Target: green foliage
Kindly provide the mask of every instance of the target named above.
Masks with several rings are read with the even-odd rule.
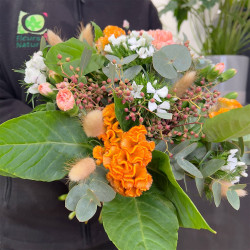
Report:
[[[65,42],[57,44],[50,49],[46,57],[45,63],[50,69],[54,71],[58,74],[64,76],[65,76],[62,72],[63,69],[66,74],[71,75],[72,75],[72,71],[69,68],[70,65],[74,67],[75,68],[80,67],[81,63],[82,60],[83,63],[82,57],[84,49],[87,49],[86,54],[90,49],[92,52],[91,58],[90,60],[84,69],[82,73],[87,74],[94,71],[99,69],[103,66],[105,59],[104,57],[96,53],[96,51],[89,45],[85,42],[82,42],[77,39],[73,38],[71,38]],[[57,54],[61,54],[63,59],[62,60],[63,65],[61,70],[61,65],[58,65],[58,61]],[[65,61],[65,57],[66,58],[70,57],[70,61],[68,62]]]
[[[195,178],[195,180],[196,186],[200,196],[202,196],[202,195],[204,188],[204,178]]]
[[[133,54],[131,55],[120,59],[119,57],[112,55],[107,55],[105,56],[110,62],[114,62],[112,61],[115,60],[117,65],[125,65],[130,63],[135,60],[138,56],[138,54]]]
[[[240,200],[238,195],[236,191],[232,189],[229,189],[226,194],[227,198],[228,201],[235,210],[239,210],[240,206]]]
[[[43,50],[46,46],[46,41],[44,37],[42,35],[40,42],[40,49],[38,50],[42,51],[43,51]]]
[[[206,135],[206,140],[210,142],[220,142],[234,138],[236,138],[244,136],[250,134],[250,105],[240,108],[231,110],[227,112],[218,115],[210,119],[207,119],[203,127],[203,131]]]
[[[66,208],[71,211],[75,212],[77,219],[82,222],[87,221],[94,215],[97,209],[97,206],[101,206],[101,202],[109,202],[115,198],[116,192],[110,187],[106,178],[106,169],[102,166],[98,166],[94,173],[83,182],[75,185],[71,188],[66,198],[65,203]]]
[[[199,212],[195,206],[187,195],[182,189],[176,181],[171,168],[169,158],[165,153],[154,150],[153,153],[153,157],[151,162],[148,167],[151,171],[153,175],[154,182],[164,191],[164,195],[173,203],[177,210],[177,214],[180,226],[187,228],[199,229],[203,228],[215,233],[209,226]]]
[[[128,250],[133,249],[165,249],[172,250],[176,249],[178,236],[177,232],[179,227],[175,209],[172,203],[158,191],[154,191],[152,186],[152,188],[141,196],[137,198],[124,197],[119,195],[111,202],[105,203],[102,212],[103,224],[106,232],[118,249]]]
[[[225,165],[225,160],[221,159],[212,159],[208,161],[200,168],[200,170],[202,173],[203,177],[207,177],[212,175],[217,171],[224,165]]]
[[[61,111],[50,111],[44,112],[40,111],[22,116],[8,121],[4,123],[0,126],[0,170],[10,175],[13,175],[20,178],[42,181],[52,181],[62,179],[66,174],[65,163],[73,158],[90,154],[93,151],[90,145],[86,144],[87,138],[78,119],[69,117]]]
[[[115,111],[116,117],[119,122],[121,129],[125,132],[126,132],[131,128],[139,124],[138,120],[134,121],[132,121],[132,119],[127,120],[124,118],[128,115],[127,114],[124,110],[126,108],[128,108],[128,104],[122,104],[122,99],[117,97],[114,93],[114,95]]]
[[[177,78],[178,74],[177,75],[177,71],[185,71],[189,69],[191,65],[191,61],[192,61],[190,53],[186,46],[174,44],[172,45],[168,45],[162,48],[158,51],[154,53],[153,58],[153,65],[156,71],[162,76],[166,78],[171,79]]]
[[[101,29],[96,23],[92,21],[91,23],[94,28],[95,34],[95,42],[101,37],[103,36],[103,33]]]
[[[80,66],[81,72],[83,72],[89,63],[91,59],[92,54],[92,50],[88,49],[89,48],[84,48],[83,52],[81,56]]]
[[[140,74],[138,73],[142,70],[142,66],[140,65],[136,65],[134,66],[133,66],[125,70],[122,78],[124,80],[126,79],[130,81],[130,80],[134,79],[137,74]]]
[[[221,184],[218,182],[214,182],[212,186],[212,190],[214,199],[214,201],[217,208],[220,204],[221,200]]]

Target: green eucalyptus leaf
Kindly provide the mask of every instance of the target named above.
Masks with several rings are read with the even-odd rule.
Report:
[[[174,155],[175,155],[179,152],[183,150],[185,148],[190,144],[190,141],[188,140],[184,140],[186,141],[182,142],[173,148],[170,152]]]
[[[116,193],[111,186],[110,186],[106,183],[100,180],[93,180],[89,185],[89,187],[98,198],[101,202],[109,202],[113,200],[115,198],[116,194]]]
[[[109,65],[109,78],[111,79],[111,83],[114,83],[114,80],[116,76],[116,65],[111,63]]]
[[[91,49],[85,48],[84,49],[81,56],[80,66],[81,72],[83,72],[85,68],[86,68],[89,63],[91,59],[92,53],[93,53]]]
[[[47,65],[49,69],[55,71],[56,73],[65,77],[65,76],[62,71],[61,67],[58,63],[57,55],[60,54],[62,55],[62,60],[63,66],[62,64],[63,71],[67,74],[71,76],[72,72],[69,68],[70,65],[74,67],[75,68],[80,67],[82,54],[85,48],[92,51],[93,52],[90,60],[88,64],[82,72],[84,75],[99,69],[102,68],[105,61],[105,57],[96,53],[96,51],[86,42],[82,42],[75,38],[72,38],[62,43],[60,43],[52,47],[49,51],[46,56],[45,64]],[[65,61],[66,58],[70,58],[70,61],[68,62]]]
[[[221,159],[212,159],[210,160],[203,165],[200,169],[200,171],[201,171],[204,178],[205,178],[212,175],[216,172],[224,165],[225,165],[225,160]]]
[[[203,175],[202,174],[197,167],[188,161],[182,158],[177,158],[177,162],[182,169],[194,176],[198,178],[203,178]]]
[[[156,144],[155,149],[156,150],[163,152],[165,152],[167,148],[167,142],[163,140],[161,140]]]
[[[81,198],[77,204],[75,212],[76,212],[76,216],[77,218],[80,222],[84,222],[87,221],[93,217],[97,210],[97,206],[94,201],[95,200],[90,199],[86,195],[86,197]]]
[[[202,195],[204,188],[204,179],[202,178],[197,178],[196,176],[195,180],[196,186],[200,196],[202,196]]]
[[[40,49],[38,50],[42,51],[43,51],[43,50],[46,46],[46,41],[44,37],[45,36],[42,36],[40,42]]]
[[[243,189],[248,185],[245,184],[235,184],[237,185],[233,185],[229,187],[230,190],[234,190]]]
[[[153,65],[156,71],[162,76],[166,78],[171,79],[177,78],[177,71],[185,71],[189,69],[192,61],[190,53],[186,46],[182,45],[172,44],[173,45],[168,45],[163,47],[158,51],[154,53],[153,58]]]
[[[68,210],[73,211],[75,211],[77,204],[81,198],[87,196],[87,189],[89,188],[88,185],[84,184],[77,184],[79,185],[75,185],[69,192],[66,198],[65,202],[65,206]]]
[[[105,55],[106,58],[111,62],[113,62],[115,59],[116,63],[117,64],[121,64],[121,61],[119,57],[112,55]]]
[[[195,206],[187,195],[182,189],[179,185],[174,176],[170,164],[169,157],[165,153],[158,151],[154,150],[152,159],[151,163],[147,167],[150,171],[152,173],[154,182],[160,189],[164,191],[165,196],[173,203],[177,210],[177,214],[180,226],[187,228],[199,229],[203,228],[215,233],[215,231],[211,229],[199,212]]]
[[[197,143],[193,143],[184,148],[176,154],[175,155],[174,157],[177,159],[178,158],[184,158],[190,154],[196,149],[198,144]]]
[[[250,134],[250,105],[240,108],[231,110],[227,112],[218,115],[210,119],[206,120],[203,127],[203,131],[206,135],[206,140],[210,142],[220,142],[234,138],[236,138],[244,136]]]
[[[240,200],[238,195],[236,191],[231,189],[229,189],[226,194],[227,198],[228,201],[235,210],[239,210],[240,206]]]
[[[102,212],[102,216],[104,228],[109,237],[118,249],[128,250],[135,249],[162,249],[175,250],[177,245],[177,232],[179,227],[175,209],[172,203],[165,197],[158,193],[151,194],[151,189],[139,197],[136,198],[124,197],[118,194],[113,201],[104,204]]]
[[[99,199],[95,193],[90,189],[87,189],[86,194],[87,192],[87,195],[89,198],[90,199],[98,206],[101,207],[101,204]]]
[[[121,65],[129,64],[130,63],[135,60],[138,56],[138,54],[133,54],[131,55],[121,59]]]
[[[184,179],[185,173],[185,171],[179,166],[177,162],[173,162],[172,164],[171,162],[172,170],[172,171],[176,180],[180,180]]]
[[[103,36],[103,33],[101,29],[96,23],[92,21],[91,23],[94,28],[95,34],[95,42],[101,37]]]
[[[238,140],[238,144],[240,148],[240,156],[242,157],[244,154],[244,142],[243,137],[239,137]]]
[[[86,144],[87,138],[82,129],[80,121],[76,118],[71,118],[61,111],[49,111],[45,112],[41,111],[21,116],[8,121],[0,125],[0,170],[20,178],[41,181],[52,181],[62,179],[67,173],[65,167],[65,163],[73,158],[81,156],[85,156],[92,153],[92,148],[90,145]]]
[[[214,200],[216,206],[217,208],[220,204],[221,200],[221,184],[218,182],[214,182],[212,185],[212,189]]]
[[[112,76],[111,75],[112,71],[111,73],[110,67],[103,67],[102,70],[105,75],[109,78],[111,79]],[[115,77],[113,77],[119,79],[119,77],[116,71],[115,72]]]
[[[126,79],[130,81],[131,80],[142,70],[142,66],[140,65],[136,65],[134,66],[133,66],[125,70],[122,78],[123,78],[124,81]]]

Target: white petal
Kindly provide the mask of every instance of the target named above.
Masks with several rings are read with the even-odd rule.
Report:
[[[238,151],[238,149],[231,149],[229,152],[232,154],[236,154]]]
[[[159,102],[163,102],[162,101],[159,97],[157,93],[155,93],[153,97],[153,98]]]
[[[164,87],[156,91],[156,92],[160,97],[165,98],[167,96],[168,92],[168,89],[165,85]]]
[[[164,101],[163,103],[158,106],[159,108],[168,110],[169,108],[170,110],[170,103],[168,101]]]
[[[147,85],[147,93],[156,93],[156,91],[152,85],[151,82],[148,82]]]
[[[237,158],[233,157],[235,156],[229,155],[227,161],[230,162],[236,163],[238,161]]]
[[[153,111],[157,109],[157,104],[155,102],[153,103],[149,101],[148,104],[148,109],[151,111]]]
[[[110,45],[111,44],[107,44],[106,46],[105,44],[104,51],[109,53],[113,53],[112,49]]]
[[[241,162],[237,162],[237,166],[245,166],[246,164],[247,163]]]
[[[161,109],[158,105],[157,112],[160,113],[167,113],[167,111],[163,109]]]
[[[39,85],[37,84],[33,84],[32,86],[28,88],[28,93],[33,94],[35,94],[39,93],[38,88]]]
[[[244,171],[244,172],[239,173],[244,177],[248,177],[248,174]]]

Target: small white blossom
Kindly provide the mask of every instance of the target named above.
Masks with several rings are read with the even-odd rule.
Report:
[[[107,44],[106,46],[105,44],[104,51],[108,53],[113,53],[113,51],[110,44]]]
[[[148,104],[148,109],[153,112],[155,110],[157,110],[157,113],[167,113],[166,109],[167,110],[170,109],[170,103],[167,101],[165,101],[159,105],[157,105],[154,101],[153,103],[149,101]]]
[[[44,63],[44,59],[42,55],[42,51],[37,51],[39,52],[35,52],[29,61],[26,62],[26,67],[29,68],[34,68],[40,70],[44,70],[42,71],[46,70],[47,67],[46,66]]]
[[[31,94],[35,94],[39,93],[38,88],[39,85],[38,84],[34,84],[28,88],[27,92]]]
[[[135,98],[142,98],[141,94],[140,96],[141,90],[142,90],[144,86],[142,85],[137,85],[135,81],[134,80],[132,84],[133,90],[131,91],[131,95]]]
[[[157,90],[152,86],[151,82],[148,82],[147,85],[147,93],[151,93],[154,94],[153,98],[159,102],[162,102],[160,98],[161,97],[163,98],[167,96],[168,92],[168,88],[165,86],[162,88]]]

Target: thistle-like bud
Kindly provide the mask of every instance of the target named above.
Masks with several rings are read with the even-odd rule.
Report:
[[[92,158],[89,157],[82,159],[75,163],[71,168],[68,175],[70,180],[76,182],[78,182],[85,179],[91,174],[95,171],[96,167],[95,160]]]
[[[94,110],[90,112],[84,117],[82,124],[85,132],[88,137],[96,137],[104,133],[105,132],[103,120],[103,116],[102,111],[98,110]]]

